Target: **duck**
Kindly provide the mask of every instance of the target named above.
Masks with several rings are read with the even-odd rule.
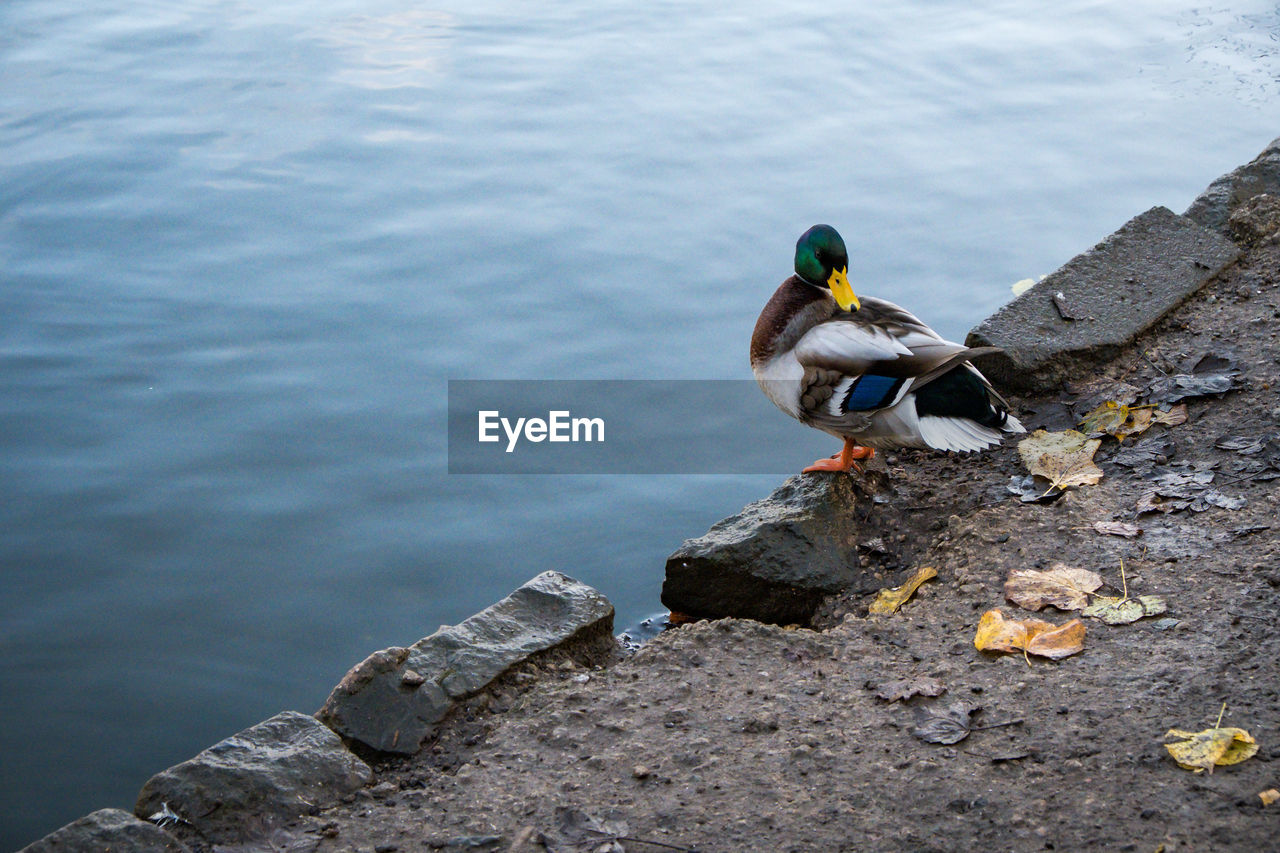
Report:
[[[863,471],[858,461],[873,458],[876,451],[910,448],[965,452],[980,451],[999,444],[1006,434],[1026,432],[1009,405],[971,361],[998,348],[973,348],[946,340],[908,310],[884,299],[855,295],[848,278],[848,252],[841,236],[831,225],[819,224],[807,229],[796,243],[793,275],[785,279],[765,305],[755,325],[750,344],[750,362],[754,376],[766,396],[784,413],[844,441],[841,452],[803,468],[802,473]]]

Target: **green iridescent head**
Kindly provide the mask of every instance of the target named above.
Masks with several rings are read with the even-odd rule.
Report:
[[[860,304],[847,279],[848,256],[844,241],[836,230],[829,225],[819,224],[808,229],[797,241],[794,267],[796,275],[810,285],[829,290],[844,311],[859,310]]]

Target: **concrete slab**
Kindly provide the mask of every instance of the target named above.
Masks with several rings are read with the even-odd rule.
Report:
[[[998,387],[1013,390],[1041,389],[1087,374],[1090,366],[1110,359],[1237,257],[1240,250],[1227,238],[1163,207],[1155,207],[1136,217],[1093,248],[1082,253],[985,320],[965,339],[968,346],[998,346],[1004,351],[983,357],[974,362]]]

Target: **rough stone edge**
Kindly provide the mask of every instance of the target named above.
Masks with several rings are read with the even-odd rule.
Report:
[[[1157,314],[1130,326],[1119,341],[1100,341],[1088,346],[1049,352],[1030,363],[1022,363],[1013,355],[1002,350],[975,358],[973,363],[1001,388],[1024,392],[1040,386],[1056,384],[1113,358],[1146,331],[1197,293],[1211,280],[1235,263],[1240,253],[1236,251],[1216,266],[1203,266],[1197,284],[1178,298],[1165,303]],[[1078,254],[1028,290],[999,308],[970,331],[964,343],[969,347],[1001,346],[992,335],[992,328],[1005,313],[1024,300],[1045,299],[1053,290],[1063,288],[1062,281],[1071,277],[1077,267],[1096,264],[1096,253],[1108,247],[1113,241],[1125,239],[1132,226],[1144,217],[1159,211],[1182,220],[1207,235],[1221,236],[1214,230],[1204,228],[1189,217],[1174,214],[1166,208],[1157,206],[1132,218],[1093,247]],[[1132,246],[1141,246],[1142,242],[1134,241]]]
[[[549,571],[539,573],[503,598],[464,620],[460,625],[487,612],[546,576],[557,575],[590,591],[608,606],[608,614],[592,623],[581,627],[568,637],[552,646],[532,652],[513,662],[483,685],[455,696],[448,696],[449,706],[440,718],[429,725],[427,732],[412,750],[386,750],[368,743],[338,727],[327,709],[338,690],[358,688],[379,676],[404,666],[412,651],[412,647],[392,647],[374,652],[352,668],[331,692],[325,703],[313,716],[336,733],[355,755],[372,763],[389,754],[412,754],[420,750],[431,737],[472,700],[512,685],[515,673],[531,664],[559,661],[568,658],[590,665],[607,662],[618,654],[620,647],[613,633],[614,606],[605,595],[589,585],[561,572]],[[417,641],[414,645],[426,642],[437,634],[433,634]]]
[[[60,851],[87,850],[164,850],[173,853],[189,853],[190,848],[180,840],[157,825],[141,819],[129,812],[119,808],[106,808],[97,810],[68,823],[19,850],[18,853],[56,853]],[[93,847],[85,847],[84,843],[91,843]],[[141,840],[147,846],[138,846]]]
[[[134,807],[134,816],[149,822],[169,810],[169,803],[160,798],[161,810],[146,815],[156,804],[145,805],[158,781],[176,775],[174,771],[200,761],[201,757],[234,740],[246,740],[245,735],[270,724],[286,725],[292,721],[305,724],[307,729],[297,732],[307,738],[311,732],[333,740],[323,748],[333,750],[334,756],[344,756],[352,764],[351,771],[359,784],[347,788],[332,781],[312,787],[311,793],[327,790],[331,795],[327,801],[312,801],[298,795],[298,802],[272,809],[265,800],[243,820],[237,837],[229,838],[219,828],[225,821],[202,825],[198,817],[188,820],[175,811],[172,815],[174,834],[190,844],[211,845],[230,843],[256,843],[277,831],[285,824],[314,810],[334,805],[347,795],[372,783],[375,777],[373,769],[328,728],[303,712],[287,710],[280,712],[223,738],[190,758],[163,770],[149,778],[140,789]],[[208,767],[222,765],[221,757],[216,755],[199,766]],[[262,753],[264,764],[270,764],[270,753],[256,748],[253,753]],[[242,747],[238,743],[233,752],[242,752]],[[173,802],[180,810],[184,804]]]
[[[1263,193],[1280,194],[1280,136],[1273,140],[1251,161],[1217,178],[1192,202],[1183,215],[1208,229],[1228,234],[1228,220],[1231,214],[1239,205],[1253,197]]]

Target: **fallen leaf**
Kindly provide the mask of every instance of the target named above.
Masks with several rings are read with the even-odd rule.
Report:
[[[1155,410],[1153,414],[1153,419],[1155,423],[1167,426],[1176,426],[1186,422],[1188,419],[1188,414],[1186,404],[1179,404],[1171,407],[1168,411]]]
[[[1081,430],[1092,437],[1110,434],[1122,442],[1128,436],[1142,433],[1148,429],[1154,421],[1153,404],[1138,406],[1131,406],[1113,401],[1107,401],[1087,414],[1080,422]]]
[[[1280,790],[1274,789],[1275,788],[1261,791],[1258,795],[1264,806],[1269,806],[1280,800]]]
[[[1021,502],[1051,503],[1064,494],[1063,490],[1056,487],[1043,478],[1028,474],[1024,476],[1013,475],[1007,487],[1007,491],[1020,497]]]
[[[1090,380],[1065,383],[1065,390],[1077,398],[1073,405],[1076,411],[1091,411],[1107,401],[1113,401],[1119,404],[1129,405],[1136,402],[1140,393],[1140,389],[1126,382],[1101,378]]]
[[[876,598],[869,607],[869,614],[891,614],[897,611],[915,592],[922,583],[929,579],[937,576],[936,570],[931,567],[922,567],[916,572],[903,584],[895,588],[878,590]]]
[[[600,851],[621,851],[625,849],[617,841],[628,836],[629,828],[627,821],[620,817],[621,813],[612,809],[604,816],[596,816],[575,808],[561,806],[556,808],[555,814],[560,836],[567,842],[570,849],[596,852]]]
[[[1083,649],[1085,626],[1078,618],[1060,626],[1037,619],[1007,620],[999,609],[991,609],[981,617],[974,640],[975,646],[980,651],[1022,652],[1057,659],[1078,653]]]
[[[1097,532],[1101,534],[1113,535],[1128,538],[1134,538],[1142,533],[1142,529],[1130,523],[1112,521],[1106,522],[1101,521],[1093,523],[1093,529]]]
[[[885,702],[906,701],[916,696],[937,697],[946,691],[945,687],[935,679],[923,676],[900,679],[880,685],[877,689],[876,696]]]
[[[1152,594],[1128,598],[1112,597],[1099,597],[1081,612],[1083,616],[1098,619],[1106,624],[1114,625],[1131,623],[1147,616],[1157,615],[1166,612],[1168,603],[1162,598]]]
[[[1157,464],[1166,464],[1173,456],[1175,452],[1175,445],[1168,439],[1158,436],[1143,439],[1131,446],[1120,450],[1112,457],[1111,461],[1119,465],[1136,469],[1142,472],[1148,471]]]
[[[1229,372],[1211,372],[1199,374],[1180,374],[1163,377],[1151,383],[1148,389],[1148,399],[1155,403],[1176,403],[1184,399],[1226,393],[1235,387],[1235,371]]]
[[[1148,476],[1152,486],[1140,498],[1137,504],[1138,514],[1156,511],[1168,513],[1188,509],[1194,512],[1202,512],[1213,506],[1234,510],[1243,507],[1248,501],[1243,498],[1232,498],[1215,489],[1208,488],[1214,479],[1214,472],[1205,470],[1186,471],[1164,471],[1155,476]]]
[[[1219,449],[1232,451],[1245,456],[1261,453],[1264,448],[1266,437],[1256,436],[1257,437],[1225,435],[1217,439],[1214,446]]]
[[[1181,767],[1198,773],[1207,770],[1212,773],[1214,767],[1239,763],[1253,756],[1258,750],[1258,744],[1248,732],[1239,728],[1228,727],[1207,729],[1196,733],[1172,729],[1165,734],[1165,739],[1178,738],[1178,742],[1165,744],[1167,750]]]
[[[1036,279],[1032,278],[1026,278],[1014,282],[1011,286],[1011,291],[1015,297],[1020,295],[1033,287],[1036,283]]]
[[[1024,464],[1032,475],[1043,477],[1054,487],[1063,488],[1096,484],[1103,478],[1103,471],[1093,463],[1093,456],[1102,442],[1098,439],[1090,439],[1081,433],[1073,430],[1052,433],[1044,430],[1037,430],[1019,443],[1018,450]]]
[[[1230,373],[1239,371],[1238,362],[1234,356],[1217,353],[1206,353],[1198,359],[1190,357],[1180,362],[1179,369],[1182,373],[1189,373],[1195,375],[1207,373]]]
[[[1039,611],[1049,604],[1061,610],[1080,610],[1088,604],[1088,595],[1103,585],[1102,577],[1095,572],[1070,567],[1058,562],[1045,571],[1022,569],[1012,570],[1003,588],[1006,599],[1026,609]]]
[[[1078,425],[1085,434],[1098,436],[1111,433],[1115,429],[1119,428],[1129,417],[1129,409],[1128,405],[1109,400],[1087,414],[1080,420]]]
[[[948,745],[958,743],[970,734],[970,716],[973,711],[960,701],[956,701],[941,712],[936,712],[928,708],[916,708],[916,724],[911,733],[918,738],[927,742]]]

